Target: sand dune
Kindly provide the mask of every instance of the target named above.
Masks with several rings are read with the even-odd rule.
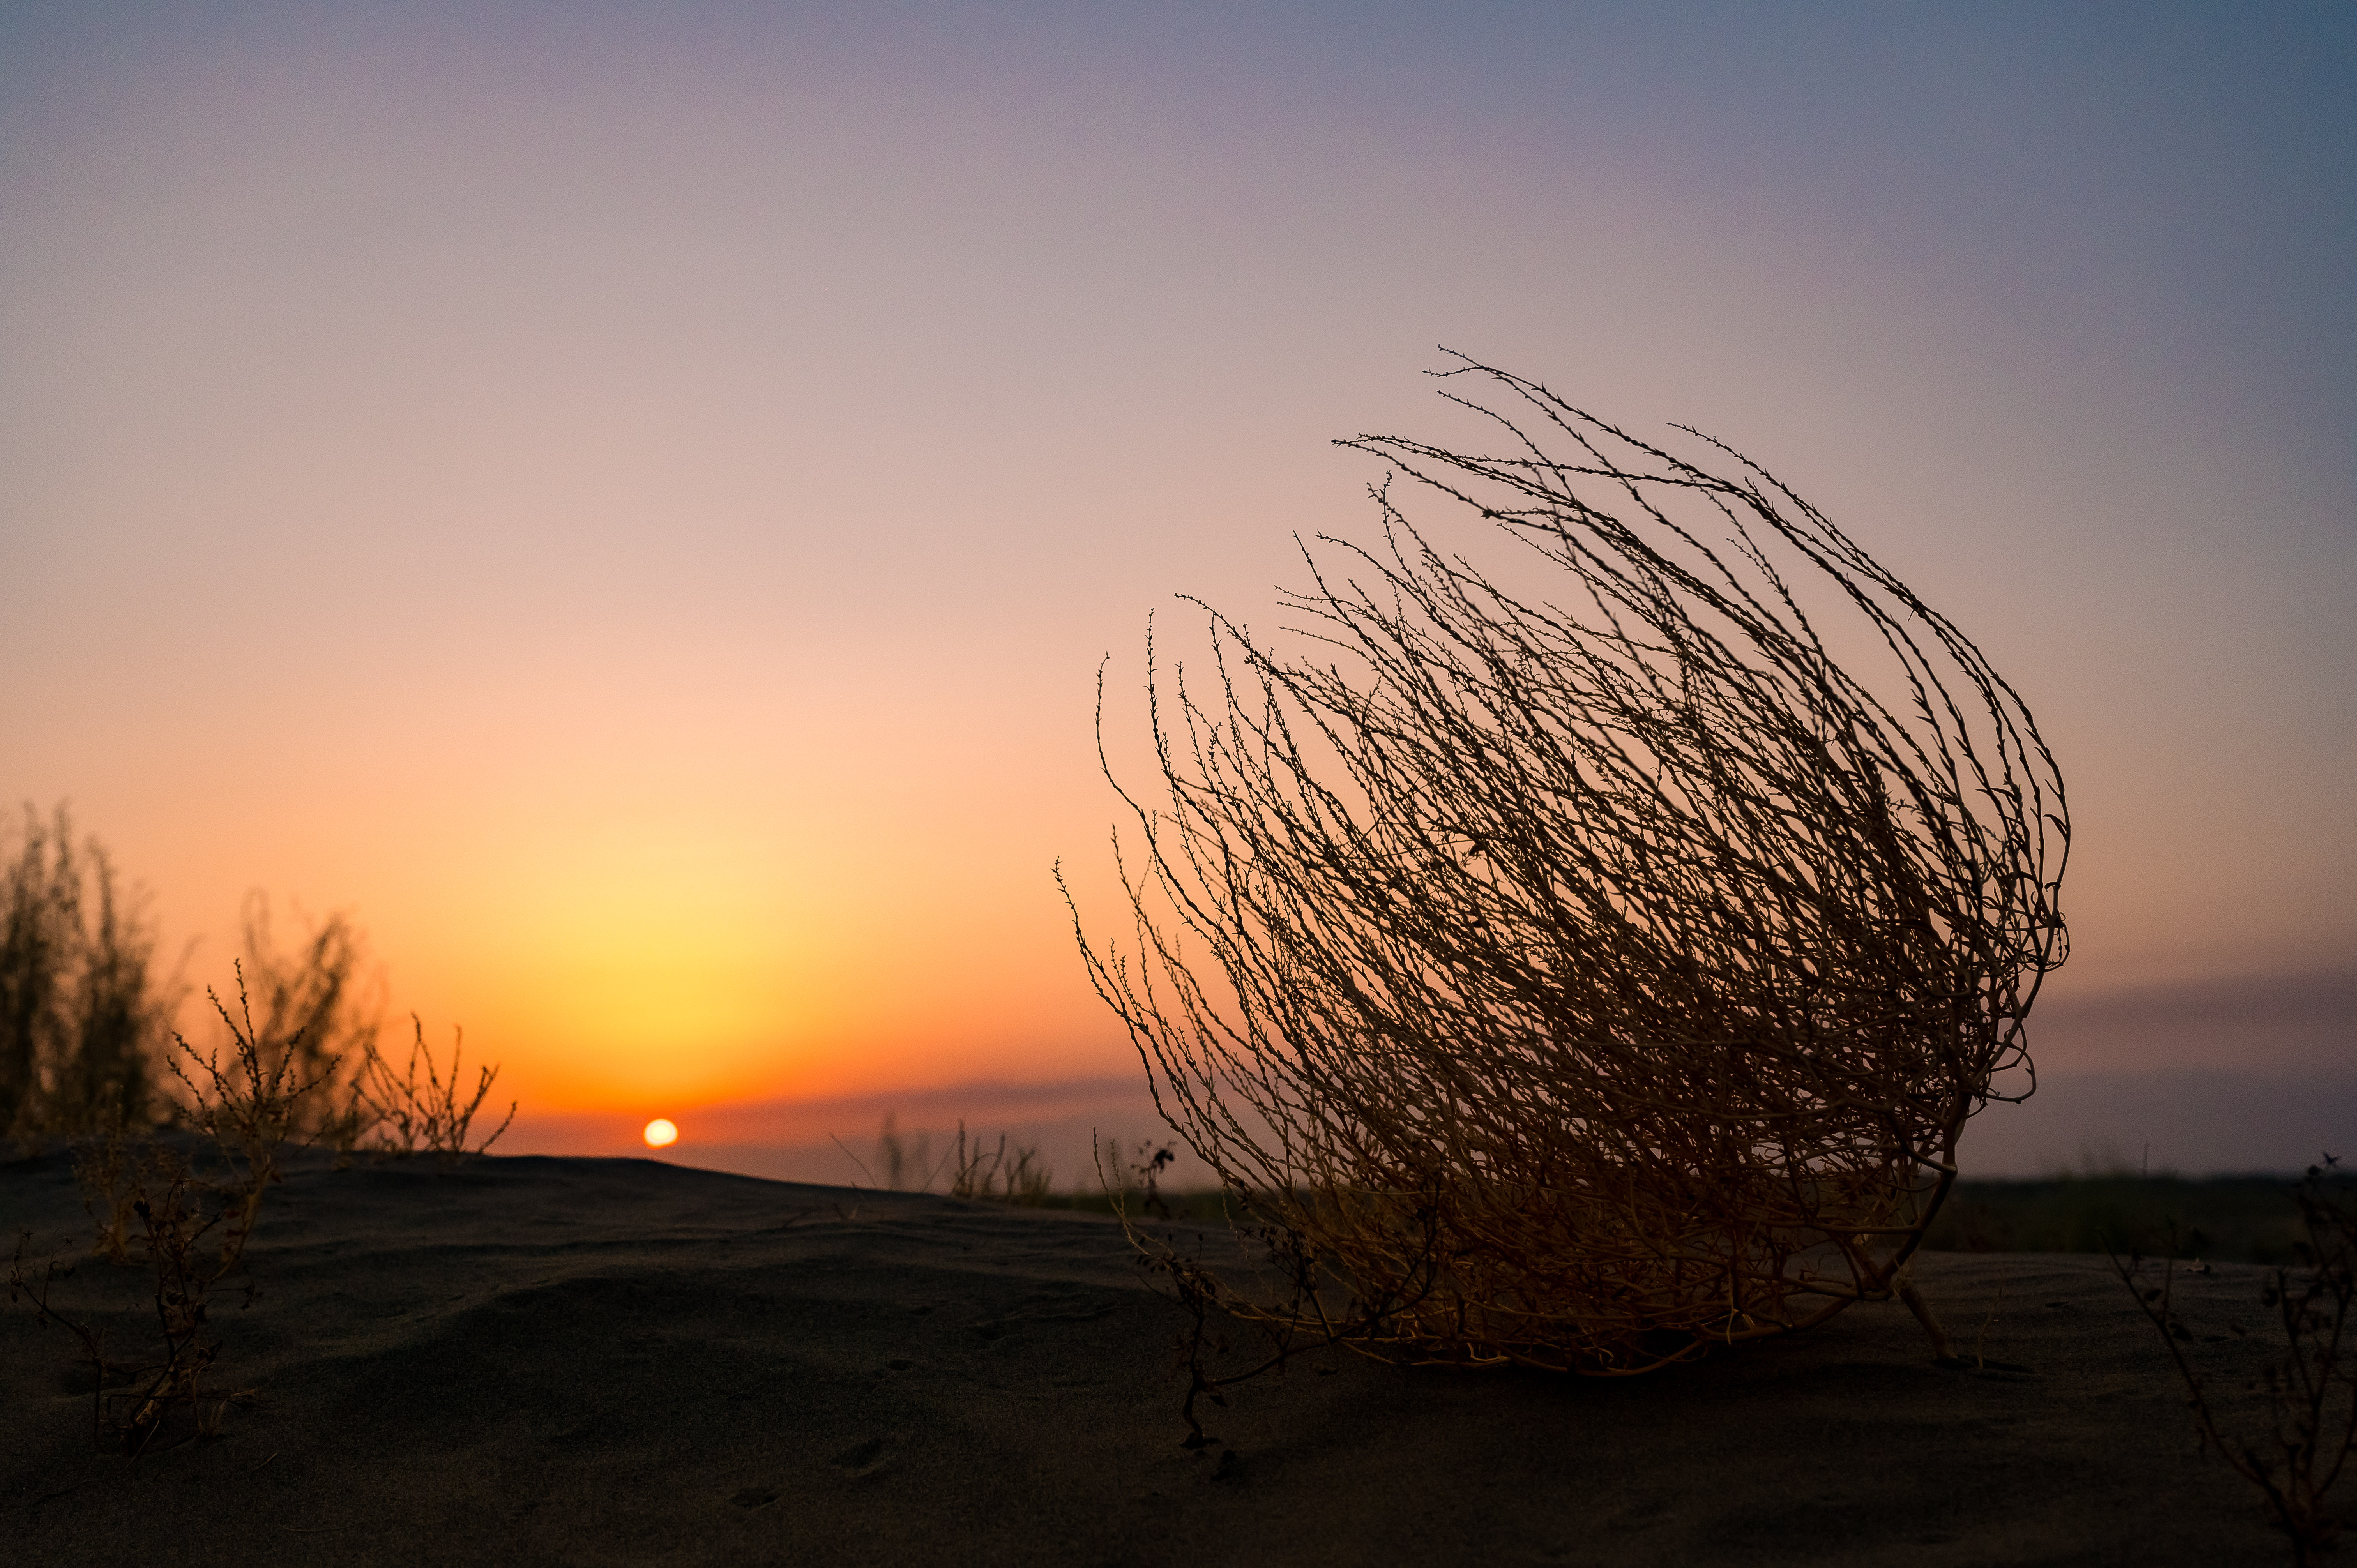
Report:
[[[251,1255],[259,1297],[219,1309],[224,1376],[260,1393],[219,1438],[130,1461],[93,1450],[86,1376],[23,1306],[0,1316],[0,1476],[9,1560],[27,1563],[2270,1563],[2289,1556],[2238,1480],[2196,1449],[2181,1395],[2153,1334],[2099,1258],[1930,1256],[1921,1273],[1960,1342],[2028,1371],[1943,1371],[1901,1309],[1859,1307],[1813,1334],[1629,1382],[1398,1370],[1329,1351],[1234,1393],[1205,1450],[1182,1448],[1172,1349],[1180,1313],[1144,1287],[1117,1230],[1103,1219],[735,1177],[640,1161],[531,1157],[336,1170],[307,1158],[274,1193]],[[65,1160],[52,1156],[0,1166],[0,1219],[46,1243],[87,1232]],[[2256,1271],[2227,1269],[2185,1284],[2190,1322],[2255,1316]],[[129,1300],[135,1275],[88,1263],[70,1285]],[[2256,1350],[2202,1343],[2212,1359]]]

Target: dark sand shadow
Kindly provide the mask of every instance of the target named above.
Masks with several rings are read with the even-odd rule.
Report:
[[[29,1563],[1366,1563],[2198,1564],[2284,1561],[2252,1495],[2195,1445],[2179,1387],[2149,1328],[2099,1257],[1927,1255],[1921,1274],[1961,1346],[2029,1372],[1941,1370],[1902,1308],[1860,1306],[1811,1334],[1626,1381],[1399,1370],[1328,1351],[1232,1393],[1207,1449],[1184,1450],[1172,1352],[1181,1314],[1144,1287],[1117,1228],[1097,1217],[753,1180],[633,1160],[488,1158],[444,1174],[423,1163],[333,1169],[306,1156],[274,1197],[250,1253],[261,1294],[223,1313],[224,1372],[261,1391],[219,1439],[132,1462],[96,1452],[65,1339],[20,1309],[0,1316],[0,1494],[11,1558]],[[57,1243],[88,1230],[64,1158],[0,1165],[0,1219]],[[2258,1271],[2224,1267],[2179,1283],[2194,1327],[2250,1310]],[[91,1263],[77,1285],[117,1280]]]

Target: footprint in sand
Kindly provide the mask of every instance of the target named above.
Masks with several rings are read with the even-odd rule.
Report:
[[[874,1437],[852,1445],[833,1456],[831,1464],[852,1472],[852,1480],[864,1480],[881,1473],[887,1466],[880,1457],[885,1445],[885,1438]]]

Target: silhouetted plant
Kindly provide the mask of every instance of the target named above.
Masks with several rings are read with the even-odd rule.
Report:
[[[2333,1547],[2340,1524],[2326,1501],[2357,1441],[2357,1346],[2346,1342],[2357,1330],[2357,1205],[2328,1181],[2324,1167],[2310,1165],[2294,1197],[2305,1239],[2295,1244],[2297,1265],[2267,1272],[2261,1302],[2281,1329],[2284,1348],[2248,1386],[2264,1393],[2266,1412],[2261,1424],[2231,1429],[2221,1419],[2185,1347],[2195,1339],[2178,1316],[2174,1304],[2175,1262],[2163,1260],[2158,1285],[2144,1284],[2142,1257],[2111,1262],[2157,1331],[2187,1391],[2203,1448],[2215,1451],[2265,1498],[2271,1521],[2289,1540],[2295,1563],[2306,1565]],[[2237,1339],[2249,1337],[2241,1324],[2228,1325]]]
[[[1377,435],[1345,442],[1497,528],[1555,582],[1513,588],[1431,541],[1380,486],[1383,545],[1303,552],[1314,587],[1293,596],[1302,654],[1289,658],[1208,606],[1215,691],[1160,674],[1149,627],[1147,693],[1166,801],[1152,808],[1124,792],[1138,838],[1115,842],[1135,945],[1081,946],[1092,983],[1126,1025],[1167,1120],[1286,1258],[1276,1296],[1217,1290],[1220,1305],[1394,1359],[1628,1373],[1818,1322],[1854,1300],[1905,1297],[1947,1351],[1906,1266],[1950,1186],[1964,1126],[2027,1057],[2021,1029],[2040,980],[2067,951],[2057,897],[2069,835],[2060,773],[2021,700],[1967,639],[1819,512],[1740,454],[1707,442],[1718,472],[1626,435],[1520,377],[1465,361],[1567,456],[1477,403],[1510,448],[1492,457]]]
[[[219,1175],[203,1173],[179,1146],[152,1139],[128,1143],[120,1125],[84,1147],[76,1168],[99,1226],[98,1252],[122,1263],[135,1242],[147,1266],[161,1359],[120,1362],[108,1359],[100,1331],[54,1301],[56,1284],[73,1276],[74,1265],[49,1260],[37,1273],[27,1265],[27,1240],[20,1240],[9,1274],[11,1300],[29,1300],[41,1324],[63,1326],[77,1341],[93,1380],[93,1422],[99,1442],[117,1442],[134,1456],[144,1452],[176,1416],[186,1414],[197,1436],[216,1434],[229,1408],[252,1398],[250,1391],[223,1390],[207,1380],[222,1348],[210,1325],[210,1307],[215,1291],[241,1268],[268,1187],[281,1179],[280,1155],[317,1081],[298,1077],[299,1041],[269,1042],[254,1026],[241,968],[240,1009],[233,1015],[216,994],[208,993],[234,1046],[225,1063],[220,1051],[200,1055],[177,1034],[170,1068],[190,1097],[184,1118],[221,1159]],[[209,1255],[205,1242],[218,1232],[218,1251]]]
[[[197,1436],[216,1434],[229,1409],[253,1397],[209,1380],[221,1347],[210,1326],[210,1297],[241,1267],[268,1188],[280,1180],[289,1143],[324,1142],[348,1154],[365,1137],[390,1152],[428,1151],[449,1161],[489,1147],[514,1116],[476,1144],[469,1130],[499,1072],[482,1068],[473,1097],[462,1102],[459,1047],[445,1081],[418,1029],[406,1073],[396,1075],[376,1049],[376,1017],[357,994],[363,945],[348,918],[333,915],[290,955],[272,943],[267,904],[258,894],[246,904],[235,1011],[207,991],[228,1041],[202,1053],[174,1031],[167,1054],[154,1047],[169,1013],[148,975],[153,936],[117,905],[109,865],[93,843],[84,873],[61,810],[52,829],[29,817],[25,844],[0,883],[0,1047],[9,1124],[18,1133],[78,1132],[74,1170],[97,1226],[96,1256],[128,1264],[135,1247],[147,1266],[161,1358],[124,1363],[108,1359],[100,1330],[54,1299],[76,1265],[54,1257],[35,1268],[23,1238],[11,1262],[9,1296],[74,1336],[93,1380],[93,1417],[100,1438],[137,1455],[181,1414]],[[157,1109],[209,1144],[218,1166],[193,1161],[178,1141],[149,1136]],[[177,1103],[154,1091],[151,1055],[160,1055],[180,1094]]]
[[[1173,1144],[1143,1139],[1135,1144],[1135,1157],[1125,1155],[1121,1140],[1092,1133],[1092,1161],[1098,1178],[1098,1192],[1092,1195],[1083,1189],[1071,1196],[1073,1207],[1092,1208],[1100,1199],[1115,1217],[1127,1217],[1134,1200],[1139,1216],[1168,1220],[1176,1217],[1168,1196],[1161,1191],[1161,1177],[1177,1157]],[[1199,1201],[1207,1201],[1222,1215],[1230,1208],[1224,1195],[1216,1191],[1194,1195]]]
[[[118,1125],[135,1136],[178,1110],[162,1091],[179,986],[155,975],[155,931],[135,898],[120,890],[111,859],[94,839],[77,845],[62,805],[46,823],[27,807],[15,852],[0,866],[0,1131],[25,1144],[50,1135],[102,1136]],[[276,946],[266,897],[249,895],[242,916],[242,986],[260,1016],[255,1036],[265,1052],[292,1051],[295,1077],[320,1087],[300,1105],[299,1136],[349,1150],[365,1128],[353,1081],[378,1034],[381,1004],[366,984],[364,940],[347,916],[331,914],[290,951]]]
[[[1161,1194],[1159,1183],[1162,1174],[1176,1158],[1173,1147],[1167,1143],[1157,1144],[1149,1141],[1142,1141],[1137,1147],[1137,1157],[1130,1168],[1140,1183],[1142,1192],[1141,1211],[1166,1219],[1172,1218],[1169,1205]]]
[[[217,1436],[230,1408],[252,1402],[253,1391],[223,1389],[207,1379],[223,1348],[210,1320],[210,1304],[219,1286],[240,1267],[252,1220],[242,1192],[202,1178],[178,1147],[151,1140],[135,1146],[116,1181],[123,1211],[138,1222],[133,1237],[149,1270],[156,1342],[146,1359],[116,1361],[108,1357],[102,1330],[55,1303],[55,1286],[74,1274],[75,1265],[50,1260],[37,1273],[27,1266],[28,1236],[20,1239],[10,1272],[10,1298],[28,1300],[40,1325],[62,1326],[79,1343],[79,1358],[92,1376],[93,1439],[136,1457],[181,1416],[191,1436]],[[200,1243],[221,1227],[226,1227],[219,1253],[209,1257]]]
[[[977,1134],[970,1146],[964,1122],[960,1119],[952,1172],[951,1195],[957,1197],[999,1201],[1025,1207],[1040,1207],[1052,1193],[1053,1170],[1039,1163],[1037,1147],[1017,1144],[1010,1155],[1007,1137],[1002,1133],[995,1148],[987,1147]]]
[[[374,1110],[361,1094],[361,1082],[382,1031],[382,980],[368,964],[365,938],[347,914],[331,911],[289,950],[278,946],[268,897],[257,890],[248,895],[241,915],[241,988],[261,1015],[254,1039],[273,1071],[283,1062],[295,1078],[317,1088],[297,1106],[296,1136],[349,1154],[374,1126]]]
[[[927,1190],[938,1169],[930,1162],[930,1133],[920,1131],[912,1140],[898,1131],[896,1115],[888,1112],[879,1133],[878,1153],[886,1172],[886,1187],[892,1191],[904,1190],[910,1176],[917,1176],[916,1190]]]
[[[224,1240],[224,1269],[232,1265],[257,1219],[265,1190],[282,1179],[281,1153],[303,1122],[306,1103],[323,1088],[324,1078],[302,1076],[302,1063],[316,1057],[305,1051],[300,1037],[275,1039],[254,1026],[242,963],[236,964],[241,1008],[234,1016],[213,991],[206,993],[233,1043],[226,1067],[219,1049],[201,1055],[176,1032],[170,1069],[190,1097],[181,1114],[187,1124],[212,1142],[228,1172],[214,1188],[240,1196]]]
[[[929,1165],[931,1133],[921,1131],[911,1140],[899,1131],[896,1113],[887,1112],[879,1133],[877,1155],[887,1175],[880,1184],[873,1172],[838,1135],[831,1138],[873,1187],[894,1191],[904,1190],[907,1178],[913,1174],[920,1177],[915,1191],[929,1191],[931,1183],[952,1156],[945,1155],[941,1164]]]
[[[470,1146],[470,1127],[498,1076],[498,1066],[479,1069],[477,1088],[467,1103],[459,1103],[463,1033],[455,1029],[450,1077],[445,1082],[423,1037],[422,1019],[413,1013],[414,1046],[404,1071],[397,1077],[371,1040],[365,1042],[362,1071],[355,1082],[353,1107],[361,1120],[354,1125],[371,1132],[374,1146],[381,1151],[404,1155],[425,1151],[447,1164],[485,1152],[511,1126],[518,1106],[513,1101],[506,1118],[480,1144]],[[426,1076],[424,1086],[418,1081],[421,1064]]]
[[[61,804],[47,824],[27,806],[16,851],[0,868],[0,1133],[27,1145],[49,1135],[94,1133],[113,1123],[144,1129],[156,1111],[156,1062],[175,997],[152,973],[155,932],[133,898],[119,890],[112,863],[94,839],[77,847],[68,811]]]

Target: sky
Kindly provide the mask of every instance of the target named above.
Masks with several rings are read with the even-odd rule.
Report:
[[[396,1009],[466,1033],[544,1130],[706,1119],[1004,1087],[1036,1099],[1139,1078],[1136,1057],[1087,985],[1050,867],[1110,922],[1113,795],[1096,768],[1097,676],[1116,769],[1144,766],[1144,626],[1191,627],[1182,593],[1263,624],[1303,575],[1295,536],[1370,536],[1374,463],[1335,437],[1468,434],[1428,375],[1455,349],[1527,375],[1637,431],[1695,424],[1760,458],[1970,633],[2031,705],[2071,787],[2072,960],[2050,983],[2046,1072],[2341,1074],[2357,986],[2357,15],[2344,5],[0,5],[0,800],[70,807],[137,882],[193,984],[226,984],[239,902],[259,887],[289,917],[346,910],[368,934]]]

